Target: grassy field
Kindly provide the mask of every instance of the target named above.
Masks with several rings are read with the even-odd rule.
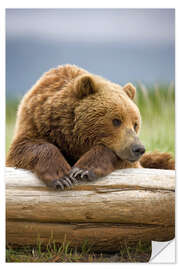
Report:
[[[147,89],[144,85],[139,85],[136,97],[136,102],[140,110],[142,117],[142,127],[140,135],[141,140],[145,145],[147,151],[152,151],[157,150],[166,152],[170,152],[174,155],[175,147],[175,94],[174,85],[172,84],[168,86],[155,86],[151,89]]]
[[[157,150],[164,152],[171,152],[174,156],[175,150],[175,97],[174,84],[170,85],[156,85],[152,88],[148,89],[143,85],[139,85],[137,88],[136,102],[140,110],[142,117],[142,127],[140,135],[140,138],[146,147],[147,152]],[[99,254],[95,253],[87,247],[82,247],[82,250],[75,250],[70,247],[69,243],[65,243],[60,246],[56,245],[47,245],[46,247],[42,247],[39,245],[32,247],[7,247],[7,253],[6,260],[9,262],[147,262],[151,255],[151,244],[148,242],[142,242],[141,241],[134,243],[127,243],[125,242],[121,244],[116,254]],[[7,100],[6,113],[6,150],[7,152],[12,138],[16,115],[18,101]]]
[[[8,247],[6,250],[6,261],[9,262],[148,262],[151,256],[151,243],[148,241],[139,241],[137,242],[127,242],[125,241],[119,244],[119,250],[115,253],[96,253],[90,248],[85,245],[79,250],[71,248],[69,243],[64,243],[61,245],[55,244],[51,244],[42,247],[41,245],[37,244],[37,246],[19,247]]]

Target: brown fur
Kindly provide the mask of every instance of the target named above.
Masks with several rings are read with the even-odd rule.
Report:
[[[150,153],[145,153],[142,157],[140,161],[141,166],[145,168],[163,169],[169,169],[174,170],[175,168],[175,162],[171,154],[167,153],[161,153],[157,151]]]
[[[51,70],[43,75],[40,79],[24,97],[22,100],[18,110],[17,119],[14,137],[7,158],[7,166],[11,166],[30,170],[36,173],[46,184],[51,186],[54,182],[71,173],[72,166],[80,169],[87,170],[97,177],[107,175],[115,169],[121,168],[146,166],[147,163],[150,168],[153,163],[164,165],[168,168],[172,167],[170,160],[162,161],[158,154],[154,154],[151,161],[150,156],[141,160],[141,164],[137,161],[132,163],[127,160],[131,156],[130,146],[134,143],[141,144],[137,136],[141,125],[141,119],[139,111],[133,100],[135,93],[135,89],[133,85],[129,83],[123,87],[92,74],[76,66],[66,65]],[[121,127],[113,126],[112,119],[121,119]],[[61,180],[68,186],[69,180]],[[138,126],[134,129],[135,122]],[[165,153],[162,159],[167,157]]]

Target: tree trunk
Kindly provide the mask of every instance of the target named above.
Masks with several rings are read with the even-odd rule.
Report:
[[[61,243],[65,240],[70,242],[71,247],[82,247],[84,242],[88,242],[94,250],[109,251],[118,250],[121,240],[134,241],[143,240],[166,241],[174,238],[175,186],[175,172],[167,170],[143,169],[126,169],[116,171],[106,177],[93,182],[85,182],[64,191],[54,191],[44,185],[36,176],[29,172],[21,169],[6,168],[6,202],[7,210],[6,214],[7,220],[6,224],[7,226],[7,243],[23,245],[35,244],[39,241],[43,244],[53,241]]]

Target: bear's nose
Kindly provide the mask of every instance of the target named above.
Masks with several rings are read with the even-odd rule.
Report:
[[[135,156],[139,156],[144,154],[145,152],[145,147],[143,145],[139,144],[134,144],[132,147],[132,151]]]

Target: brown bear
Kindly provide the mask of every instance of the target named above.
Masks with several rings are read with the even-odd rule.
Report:
[[[40,79],[24,97],[21,102],[18,111],[14,137],[7,158],[7,166],[27,169],[33,172],[49,186],[59,189],[63,189],[76,183],[81,179],[92,180],[106,175],[117,169],[126,168],[137,168],[142,167],[174,169],[174,162],[168,153],[150,153],[143,156],[145,149],[138,137],[141,124],[141,118],[139,110],[133,100],[136,90],[130,82],[123,87],[91,73],[74,65],[65,65],[49,71],[43,75]]]

